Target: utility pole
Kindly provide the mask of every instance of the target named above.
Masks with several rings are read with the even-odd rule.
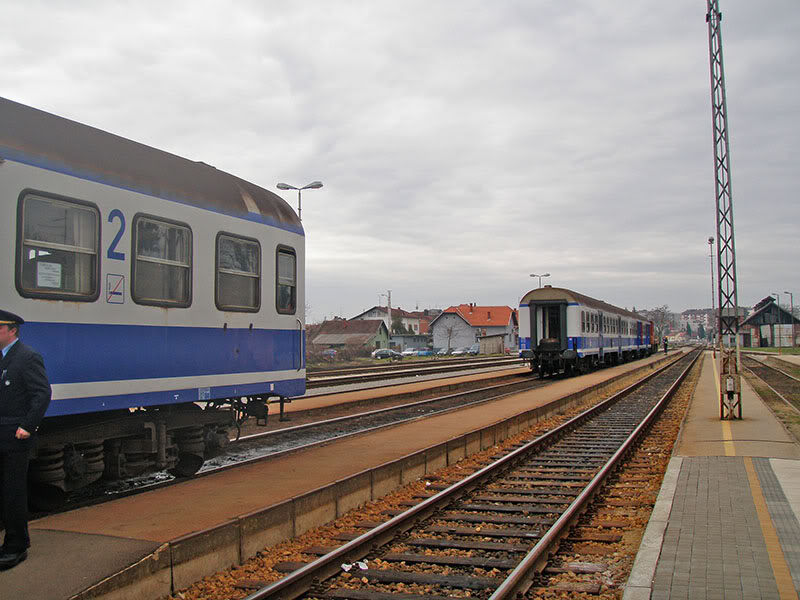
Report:
[[[713,251],[714,237],[710,237],[708,238],[711,275],[711,287],[712,295],[710,329],[712,353],[712,357],[716,359],[716,353],[713,336],[714,336],[714,332],[717,328],[715,312],[715,303],[714,296],[715,298],[714,272]]]
[[[719,329],[720,373],[720,420],[742,419],[740,363],[738,297],[737,290],[732,193],[731,189],[727,111],[723,62],[721,27],[722,15],[718,8],[718,0],[707,0],[707,11],[706,20],[708,24],[714,154],[717,236]],[[726,336],[733,338],[733,345],[725,345]]]
[[[387,298],[388,327],[389,337],[389,347],[391,347],[392,323],[392,315],[391,294],[391,290],[387,290],[387,294],[381,294],[381,296],[386,296]]]

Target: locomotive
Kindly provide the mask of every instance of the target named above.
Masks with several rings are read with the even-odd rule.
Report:
[[[31,462],[30,481],[67,492],[104,476],[118,479],[165,468],[178,475],[191,475],[200,468],[208,451],[227,443],[235,427],[249,414],[265,420],[267,402],[305,393],[304,230],[294,210],[278,195],[204,163],[193,161],[0,97],[0,248],[8,260],[0,261],[0,306],[24,317],[20,336],[43,355],[54,395],[40,430],[37,453]]]
[[[532,369],[542,376],[563,372],[568,374],[583,373],[602,365],[612,365],[652,354],[655,342],[653,323],[640,315],[568,289],[546,286],[528,292],[521,300],[519,308],[520,356],[528,360]]]

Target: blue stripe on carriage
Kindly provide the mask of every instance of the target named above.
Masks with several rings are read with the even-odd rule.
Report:
[[[112,381],[295,370],[304,367],[305,360],[301,355],[303,331],[295,330],[249,329],[194,327],[25,322],[21,330],[21,338],[43,356],[50,382],[54,384]]]
[[[198,388],[189,388],[154,392],[92,397],[88,398],[74,398],[52,401],[46,414],[47,417],[51,417],[145,406],[163,405],[198,401]],[[302,396],[305,392],[305,378],[250,384],[211,387],[209,397],[213,399],[232,398],[257,395],[278,395],[286,397]],[[269,388],[274,383],[273,389]]]

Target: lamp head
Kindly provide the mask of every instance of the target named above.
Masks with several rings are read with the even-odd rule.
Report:
[[[289,185],[285,183],[278,183],[276,187],[281,190],[293,190],[297,189],[296,187]]]
[[[314,182],[308,184],[302,188],[300,188],[304,190],[307,189],[318,189],[322,187],[324,187],[323,186],[322,182],[318,181],[314,181]]]

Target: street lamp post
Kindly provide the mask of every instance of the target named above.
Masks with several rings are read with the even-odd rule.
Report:
[[[791,338],[792,348],[796,347],[795,346],[795,327],[794,320],[795,322],[793,303],[793,293],[786,291],[783,293],[790,295],[790,307],[791,329]]]
[[[711,280],[712,296],[712,302],[711,306],[712,310],[710,327],[711,331],[712,357],[716,356],[713,336],[717,328],[716,326],[715,309],[715,302],[714,298],[715,294],[714,277],[714,268],[713,251],[714,237],[708,237],[708,241],[710,254]]]
[[[776,320],[777,318],[777,336],[773,335],[773,341],[777,341],[776,348],[777,346],[779,353],[781,348],[780,343],[781,334],[780,336],[780,320],[781,322],[780,315],[781,317],[780,310],[781,312],[780,305],[780,297],[779,293],[772,293],[771,295],[775,296],[777,300],[777,306],[778,310]]]
[[[530,277],[533,277],[538,278],[539,282],[539,287],[540,289],[542,284],[541,282],[542,278],[551,276],[550,275],[550,273],[547,273],[543,274],[530,274]]]
[[[324,186],[321,181],[315,181],[300,188],[284,183],[278,183],[276,187],[281,190],[298,190],[298,218],[302,221],[301,212],[301,191],[308,189],[318,189]]]

